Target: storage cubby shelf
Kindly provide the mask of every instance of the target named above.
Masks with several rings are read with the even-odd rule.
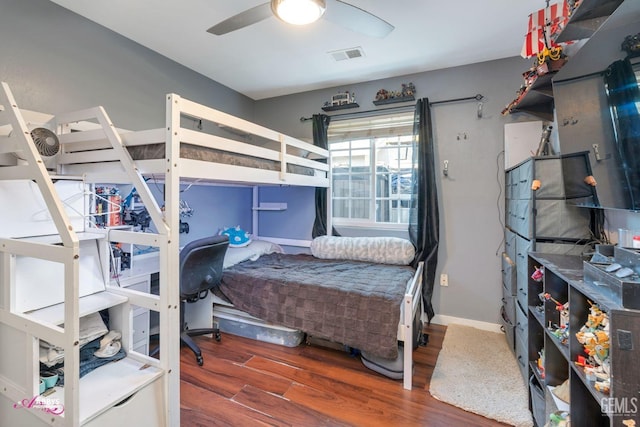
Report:
[[[548,328],[549,322],[554,323],[560,319],[552,305],[546,306],[542,320],[534,298],[530,296],[528,309],[529,317],[529,339],[528,343],[529,373],[546,385],[558,386],[569,378],[571,400],[570,411],[572,424],[605,426],[618,425],[618,420],[629,419],[640,423],[640,416],[637,412],[623,413],[626,409],[612,407],[610,402],[628,402],[640,394],[640,383],[637,364],[638,354],[636,343],[640,341],[640,311],[623,308],[619,297],[615,300],[605,288],[585,281],[585,261],[579,256],[529,252],[528,275],[532,274],[535,267],[544,267],[543,290],[555,295],[561,303],[568,301],[568,346],[563,344]],[[586,356],[583,344],[576,339],[576,334],[588,321],[592,304],[607,314],[609,351],[608,358],[610,377],[609,392],[603,392],[596,390],[594,381],[589,381],[582,366],[577,364],[579,356]],[[542,350],[539,341],[539,334],[544,334],[544,366],[545,378],[543,381],[536,365],[537,353]],[[546,417],[555,409],[556,403],[550,400],[551,390],[546,388]],[[530,280],[529,289],[532,293],[539,289],[539,284]],[[623,345],[619,337],[624,333],[631,345]],[[542,421],[538,410],[537,422]]]
[[[594,397],[595,401],[601,403],[610,396],[599,391],[595,389],[591,383],[587,380],[585,375],[580,366],[575,365],[575,363],[572,363],[571,366],[574,371],[580,378],[584,384],[586,388],[591,394]],[[604,412],[606,411],[601,411]]]
[[[83,424],[137,392],[150,383],[162,376],[162,371],[158,368],[136,360],[129,356],[116,362],[106,364],[92,371],[80,379],[80,401],[79,410],[80,424]],[[47,395],[46,399],[57,400],[64,403],[64,387],[55,387],[53,393]]]
[[[105,291],[79,298],[79,316],[81,317],[124,303],[128,300],[126,297]],[[62,303],[25,313],[27,315],[38,321],[44,322],[55,325],[60,325],[64,323],[64,317],[65,305]]]
[[[569,347],[566,345],[562,344],[560,340],[547,329],[545,327],[545,332],[549,337],[551,342],[553,342],[558,349],[563,355],[568,361],[570,358],[570,354]]]
[[[540,312],[537,308],[536,306],[529,306],[529,311],[532,315],[535,320],[537,320],[538,324],[543,327],[545,327],[544,322],[544,313]]]
[[[545,384],[545,379],[543,378],[541,373],[537,366],[537,363],[534,361],[530,361],[529,363],[531,371],[534,375],[540,384]]]

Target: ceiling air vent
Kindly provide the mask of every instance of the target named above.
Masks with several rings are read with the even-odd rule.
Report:
[[[364,57],[364,53],[361,47],[354,47],[356,48],[351,48],[335,51],[327,52],[335,59],[333,60],[339,61]]]

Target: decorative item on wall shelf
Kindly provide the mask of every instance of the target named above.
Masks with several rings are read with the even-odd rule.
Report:
[[[376,105],[382,105],[401,102],[414,101],[415,87],[413,83],[401,84],[401,91],[388,91],[385,89],[380,89],[376,94],[375,100],[372,102]]]
[[[552,118],[552,105],[553,99],[551,81],[552,76],[562,68],[567,62],[567,57],[560,45],[550,48],[545,47],[539,52],[535,54],[532,66],[522,74],[523,78],[523,83],[517,92],[517,97],[502,110],[502,115],[507,115],[514,112],[530,109],[545,119]]]
[[[635,57],[640,56],[640,33],[633,35],[627,35],[621,45],[621,49],[627,53],[627,57],[631,58]]]
[[[360,106],[356,103],[355,94],[352,92],[346,91],[344,92],[340,92],[332,96],[331,102],[328,101],[323,104],[322,110],[327,111],[332,111],[345,109],[356,108]]]
[[[502,111],[502,115],[520,112],[526,112],[546,120],[553,120],[553,90],[551,80],[553,75],[567,63],[567,57],[560,43],[569,43],[578,37],[571,36],[571,31],[563,33],[569,24],[570,18],[581,2],[565,2],[565,7],[561,7],[556,4],[550,5],[548,0],[546,7],[530,14],[528,18],[528,28],[521,51],[521,57],[526,58],[534,58],[532,67],[523,73],[524,82],[517,91],[515,99],[505,106]],[[591,1],[582,3],[595,4],[599,2]],[[563,40],[559,41],[562,34]]]

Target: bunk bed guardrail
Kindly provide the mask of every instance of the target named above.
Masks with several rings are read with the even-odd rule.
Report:
[[[220,111],[183,98],[175,94],[168,94],[167,99],[167,127],[140,131],[120,131],[119,135],[136,165],[137,170],[144,175],[163,175],[167,173],[169,162],[180,169],[176,172],[183,181],[193,179],[245,183],[277,184],[330,187],[330,170],[328,150]],[[110,176],[112,181],[120,171],[117,164],[119,153],[113,151],[103,132],[92,130],[74,133],[67,130],[60,137],[62,152],[59,162],[68,174],[102,174]],[[81,115],[75,114],[55,117],[64,130],[73,128],[73,123],[80,120]],[[216,167],[210,167],[213,161]],[[172,156],[173,150],[178,154]]]

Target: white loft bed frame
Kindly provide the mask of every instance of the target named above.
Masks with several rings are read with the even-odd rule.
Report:
[[[37,338],[67,348],[73,348],[78,336],[78,318],[92,310],[79,295],[79,234],[73,228],[52,182],[56,175],[78,177],[87,183],[131,184],[136,188],[157,229],[157,233],[139,233],[110,229],[107,240],[159,247],[160,277],[160,296],[149,295],[110,286],[107,279],[105,295],[120,297],[119,301],[160,312],[160,361],[132,352],[132,361],[151,365],[156,373],[123,394],[122,398],[130,396],[155,379],[162,378],[162,418],[171,426],[179,425],[179,306],[179,208],[181,183],[209,181],[247,185],[293,185],[329,187],[331,182],[328,151],[261,126],[171,94],[166,96],[166,127],[136,132],[123,132],[115,128],[102,107],[50,117],[48,124],[58,133],[62,149],[56,160],[56,173],[48,172],[29,134],[29,129],[7,85],[3,82],[0,94],[0,128],[10,126],[11,134],[0,132],[0,153],[22,152],[25,161],[13,166],[0,166],[0,180],[35,180],[53,220],[61,246],[28,241],[0,236],[0,261],[3,265],[0,298],[0,323],[27,333],[36,342],[26,353],[28,360],[37,360]],[[11,305],[12,291],[10,286],[12,259],[16,254],[61,262],[65,267],[64,294],[66,303],[61,306],[65,328],[55,327],[13,310]],[[180,158],[181,143],[224,150],[280,162],[280,171],[262,170]],[[421,266],[407,288],[403,304],[403,319],[399,324],[398,339],[405,342],[404,362],[405,366],[404,387],[411,390],[413,318],[421,295]],[[80,380],[75,375],[67,375],[64,397],[65,420],[55,419],[55,425],[78,426],[101,416],[117,399],[87,413],[86,400],[80,394]],[[273,142],[280,147],[277,151],[183,127],[182,117],[212,122]],[[16,384],[0,377],[0,394],[14,402],[37,392],[37,365],[32,362],[24,384]],[[165,143],[165,155],[163,159],[133,161],[125,146]],[[164,210],[155,202],[144,177],[163,178],[165,186]],[[317,170],[315,176],[305,176],[287,172],[287,162]],[[73,372],[79,364],[78,351],[65,352],[65,367]],[[54,425],[52,418],[44,413],[37,415],[44,425]],[[328,229],[331,230],[331,197],[328,197]],[[99,302],[102,309],[118,303]]]

